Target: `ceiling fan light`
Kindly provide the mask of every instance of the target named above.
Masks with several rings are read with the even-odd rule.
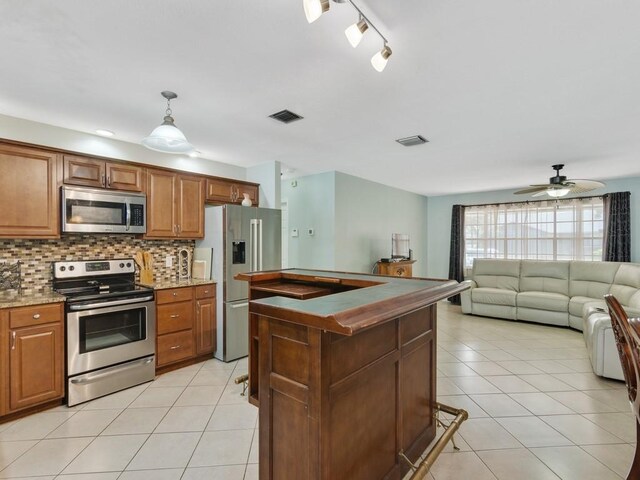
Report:
[[[368,28],[368,25],[364,19],[360,19],[359,21],[351,25],[345,29],[345,34],[350,44],[355,48],[358,46],[362,39],[364,34]]]
[[[392,53],[391,49],[386,45],[378,52],[372,57],[371,62],[373,68],[379,72],[382,72],[385,68],[389,58]]]
[[[570,188],[563,188],[557,189],[551,188],[546,191],[547,195],[551,196],[552,197],[557,198],[565,196],[571,192]]]
[[[329,0],[303,0],[303,6],[306,18],[308,23],[312,23],[318,19],[324,13],[329,10],[330,6],[329,4]]]

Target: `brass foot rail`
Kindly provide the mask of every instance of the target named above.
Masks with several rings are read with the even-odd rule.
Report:
[[[448,442],[451,440],[455,450],[459,450],[454,441],[453,437],[455,433],[460,427],[463,422],[468,419],[468,412],[463,409],[459,409],[436,402],[434,415],[437,423],[445,428],[442,435],[428,453],[424,459],[417,467],[401,452],[399,454],[401,458],[408,462],[413,473],[408,480],[421,480],[425,478],[438,457]],[[437,416],[440,411],[456,416],[449,425],[445,425]]]
[[[247,373],[243,375],[239,376],[234,380],[235,384],[239,384],[242,383],[243,385],[243,390],[241,394],[241,396],[245,396],[248,386],[248,381],[249,377]]]

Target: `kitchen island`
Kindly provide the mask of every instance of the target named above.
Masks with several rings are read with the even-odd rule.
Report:
[[[436,399],[436,302],[465,290],[457,281],[386,277],[371,275],[293,269],[241,274],[235,278],[250,282],[249,371],[250,402],[259,407],[259,480],[311,479],[316,480],[353,480],[400,479],[409,469],[400,456],[402,452],[412,461],[416,461],[435,436],[434,403]]]

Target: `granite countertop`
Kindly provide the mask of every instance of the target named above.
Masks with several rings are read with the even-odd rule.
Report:
[[[10,308],[42,304],[64,302],[65,298],[64,296],[51,291],[49,292],[41,292],[21,295],[14,293],[0,292],[0,308]]]
[[[170,280],[163,280],[150,284],[145,285],[151,287],[155,290],[169,289],[174,288],[195,286],[202,285],[209,285],[217,283],[213,280],[207,280],[195,279],[183,280],[174,279]]]
[[[252,282],[307,282],[329,286],[333,284],[350,285],[357,288],[313,298],[301,299],[276,295],[251,301],[251,312],[268,315],[279,314],[285,310],[287,318],[302,319],[298,322],[337,333],[350,335],[361,329],[370,327],[380,322],[408,313],[417,308],[434,303],[468,288],[453,280],[385,276],[351,273],[296,269],[238,274],[235,278]]]

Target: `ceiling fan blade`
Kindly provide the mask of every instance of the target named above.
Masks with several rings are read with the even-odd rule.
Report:
[[[605,184],[601,182],[597,181],[589,180],[570,180],[574,184],[570,188],[572,193],[583,193],[591,191],[605,186]]]
[[[522,189],[515,192],[513,193],[516,194],[526,194],[538,192],[542,191],[543,193],[548,187],[548,185],[535,185],[537,186],[532,186],[529,188]]]

